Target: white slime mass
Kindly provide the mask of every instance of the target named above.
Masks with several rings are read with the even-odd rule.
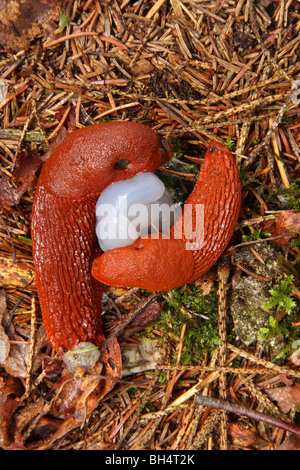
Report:
[[[174,205],[171,195],[165,187],[161,180],[152,173],[139,173],[132,178],[113,183],[102,192],[96,204],[96,234],[102,251],[107,251],[114,248],[124,247],[131,244],[140,237],[148,236],[148,234],[161,232],[167,230],[174,222],[177,218],[180,211],[178,205]]]

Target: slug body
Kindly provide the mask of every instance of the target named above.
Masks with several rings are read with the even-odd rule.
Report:
[[[71,350],[78,343],[88,341],[98,346],[103,340],[101,316],[102,310],[102,285],[93,278],[91,273],[94,257],[100,253],[95,232],[95,206],[100,193],[113,182],[130,178],[141,172],[152,172],[171,158],[171,148],[148,127],[137,123],[115,122],[94,125],[71,133],[58,145],[45,164],[39,178],[32,214],[32,239],[37,288],[47,334],[54,348],[59,352]]]
[[[225,249],[233,234],[240,210],[241,200],[241,185],[234,158],[228,149],[213,141],[209,146],[201,172],[193,191],[185,205],[194,208],[199,205],[204,208],[203,236],[200,243],[181,229],[187,224],[185,212],[169,231],[166,240],[162,235],[138,238],[131,246],[110,249],[102,254],[97,241],[95,227],[96,221],[95,206],[100,194],[113,183],[132,178],[140,173],[152,172],[171,158],[172,150],[165,141],[161,141],[151,129],[138,123],[115,122],[95,125],[71,133],[53,152],[43,167],[37,186],[32,216],[32,243],[38,293],[47,334],[54,348],[61,354],[72,349],[82,342],[89,342],[98,346],[103,340],[101,316],[102,310],[102,283],[116,286],[137,287],[158,291],[170,289],[191,282],[210,269]],[[192,231],[196,226],[196,216],[192,216]]]
[[[181,229],[185,223],[185,213],[175,224],[168,235],[168,239],[140,238],[132,245],[107,251],[94,261],[92,272],[93,276],[104,284],[126,287],[132,286],[157,291],[166,290],[192,282],[210,269],[225,250],[233,234],[240,211],[241,201],[241,185],[234,157],[227,148],[216,142],[212,142],[207,150],[200,174],[193,190],[185,205],[191,205],[194,209],[198,204],[203,208],[202,227],[202,236],[199,243],[195,243],[193,238],[189,239]],[[192,231],[196,229],[196,218],[193,214],[192,221]],[[180,240],[174,236],[177,232],[182,233]]]

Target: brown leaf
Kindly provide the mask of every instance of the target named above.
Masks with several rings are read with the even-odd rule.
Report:
[[[21,187],[24,193],[30,186],[34,186],[37,179],[36,176],[37,171],[41,168],[42,164],[42,159],[40,154],[36,150],[30,151],[26,150],[22,153],[21,153],[16,163],[16,168],[13,174],[13,180],[15,184],[21,184]]]
[[[126,328],[125,332],[126,336],[133,333],[128,333],[128,331],[138,328],[140,330],[145,328],[149,325],[158,317],[162,310],[165,302],[159,302],[155,300],[139,311]]]
[[[11,446],[13,442],[13,436],[11,426],[11,419],[14,413],[20,404],[19,398],[22,394],[24,389],[22,384],[19,379],[10,376],[4,375],[0,377],[0,414],[1,418],[0,423],[0,447],[7,448]]]
[[[217,271],[215,267],[211,268],[208,272],[201,276],[195,281],[195,285],[199,287],[203,295],[208,295],[211,291],[214,285],[214,283],[217,277]]]
[[[19,201],[21,196],[20,193],[19,189],[14,187],[13,186],[10,182],[9,177],[0,170],[0,205],[10,207],[16,205]]]
[[[32,264],[28,262],[21,260],[17,260],[14,264],[13,260],[5,256],[0,256],[0,282],[2,287],[8,288],[12,288],[21,289],[30,285],[30,287],[33,291],[35,289],[34,274],[34,268]]]
[[[276,448],[276,450],[300,450],[300,437],[297,436],[293,434],[291,434],[284,442],[283,444]]]
[[[51,154],[56,147],[61,143],[68,134],[76,129],[75,109],[73,106],[64,124],[59,130],[50,145],[47,151],[42,155],[35,151],[24,151],[19,157],[16,163],[16,168],[13,174],[12,180],[0,170],[0,205],[10,207],[19,204],[21,198],[28,189],[35,186],[37,181],[37,174],[43,164]],[[56,118],[60,121],[64,108],[62,107],[56,114]]]
[[[2,365],[6,372],[15,377],[25,378],[27,373],[28,360],[28,356],[30,348],[30,342],[26,341],[19,335],[15,331],[14,325],[10,320],[10,314],[6,308],[6,299],[5,290],[0,290],[0,330],[2,333],[0,348],[2,347],[3,349],[2,353],[7,355],[3,358]],[[35,334],[34,358],[32,366],[32,372],[34,372],[40,368],[44,357],[50,351],[51,347],[47,337],[44,325],[42,324],[38,329]],[[10,346],[7,348],[7,343]],[[6,346],[7,351],[4,350]],[[16,341],[15,343],[10,341]]]
[[[295,435],[295,434],[290,433],[288,436],[282,444],[275,449],[277,450],[300,450],[300,437]],[[296,416],[295,423],[295,425],[300,426],[300,417],[298,416]]]
[[[295,212],[292,210],[287,210],[281,212],[274,220],[263,222],[265,223],[260,224],[260,228],[265,231],[270,232],[272,236],[279,236],[281,237],[275,240],[283,246],[287,245],[288,241],[292,238],[298,236],[297,231],[300,231],[300,212]]]
[[[6,311],[6,298],[5,291],[1,289],[0,294],[0,363],[3,364],[7,359],[9,355],[10,350],[10,346],[9,337],[8,337],[2,324],[3,318]]]
[[[59,17],[62,3],[60,0],[25,0],[21,1],[13,0],[0,0],[0,44],[4,47],[16,52],[23,49],[28,49],[30,42],[38,35],[42,33],[49,37],[58,26],[55,22],[59,21]]]
[[[12,182],[7,175],[0,171],[0,205],[11,207],[18,204],[22,196],[28,189],[30,187],[35,185],[37,179],[36,174],[42,164],[41,158],[38,152],[33,151],[29,153],[25,151],[25,152],[21,154],[17,162],[16,169],[13,174]]]
[[[108,344],[106,349],[102,354],[100,360],[95,367],[84,374],[72,374],[65,370],[56,386],[57,393],[49,407],[47,417],[51,420],[47,422],[47,432],[51,428],[55,430],[46,442],[40,445],[36,442],[31,444],[40,449],[47,448],[60,438],[70,431],[80,426],[89,419],[90,415],[98,405],[101,399],[114,387],[116,380],[121,378],[121,355],[119,345],[116,339],[112,339]],[[32,431],[31,438],[41,434],[40,430],[46,422],[44,416],[36,424]]]
[[[300,384],[295,386],[289,386],[279,387],[271,389],[266,390],[266,392],[270,398],[277,401],[279,407],[284,413],[288,413],[292,408],[294,408],[300,404]]]
[[[151,73],[154,69],[154,67],[150,61],[146,59],[140,59],[132,65],[130,69],[133,74],[137,75],[143,73]]]
[[[16,340],[21,342],[18,344],[10,344],[9,350],[9,354],[3,362],[2,364],[6,371],[8,373],[13,376],[22,378],[26,377],[26,372],[27,368],[26,363],[26,359],[28,350],[28,346],[26,341],[24,341],[22,337],[16,334],[14,328],[13,323],[9,321],[9,314],[6,308],[6,295],[4,290],[0,290],[0,323],[6,336],[10,340]]]
[[[232,445],[236,448],[247,449],[255,449],[260,447],[266,444],[258,435],[257,430],[254,426],[251,427],[242,420],[234,422],[230,421],[228,423],[228,433],[230,437]]]

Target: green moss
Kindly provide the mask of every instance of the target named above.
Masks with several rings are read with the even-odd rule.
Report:
[[[112,120],[113,119],[109,116],[105,116],[101,118],[98,118],[97,123],[102,123],[111,122]]]
[[[68,17],[66,14],[66,10],[67,9],[63,8],[60,14],[59,27],[55,30],[55,34],[59,34],[63,32],[63,31],[68,25],[71,20],[71,17]]]
[[[148,330],[160,328],[170,334],[170,339],[174,335],[180,338],[183,324],[186,324],[183,349],[181,359],[181,364],[190,364],[199,360],[205,351],[210,350],[214,350],[220,343],[218,332],[218,297],[215,291],[207,295],[201,295],[197,287],[193,285],[188,285],[183,287],[174,289],[167,293],[162,295],[166,303],[163,311],[157,320],[151,326]]]
[[[247,242],[261,239],[265,238],[270,237],[271,234],[268,232],[258,229],[250,233],[250,235],[242,235],[242,238],[244,242]]]
[[[155,173],[164,184],[169,191],[173,199],[174,203],[184,203],[192,191],[199,173],[199,169],[196,165],[190,164],[186,164],[181,162],[175,158],[171,158],[173,159],[163,167],[171,170],[182,173],[195,173],[195,179],[191,181],[184,178],[184,175],[180,176],[173,175],[168,175],[160,170],[157,170]]]
[[[274,311],[274,316],[270,316],[269,321],[269,325],[260,329],[259,338],[260,343],[261,341],[275,342],[279,336],[286,337],[286,346],[280,349],[273,361],[275,361],[284,357],[288,354],[295,339],[299,339],[299,328],[295,327],[294,324],[297,320],[296,303],[290,296],[294,290],[292,283],[295,278],[291,275],[281,280],[279,284],[273,287],[270,292],[271,296],[263,306],[264,309]],[[284,318],[280,320],[280,314],[284,313],[288,313]]]
[[[225,142],[225,143],[229,150],[232,150],[234,146],[234,140],[229,136],[228,136]]]
[[[265,345],[267,344],[271,346],[278,342],[278,338],[283,337],[285,338],[285,345],[277,348],[277,352],[275,356],[272,360],[272,362],[276,362],[279,360],[288,356],[295,340],[299,340],[299,327],[296,327],[292,324],[297,320],[297,316],[292,314],[282,320],[277,320],[275,317],[271,316],[269,320],[269,326],[267,327],[261,328],[260,332],[258,336],[258,340],[261,345]]]
[[[266,309],[271,309],[276,307],[277,313],[286,312],[290,314],[292,310],[296,307],[296,303],[289,295],[295,291],[292,284],[294,279],[295,278],[291,275],[283,279],[282,279],[280,283],[272,288],[270,292],[271,296],[267,302],[262,306]]]
[[[300,186],[296,183],[292,183],[289,188],[282,188],[277,191],[277,195],[279,196],[283,196],[285,199],[288,205],[291,209],[299,209],[300,207]]]

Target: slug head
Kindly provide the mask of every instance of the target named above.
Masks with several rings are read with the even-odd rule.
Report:
[[[106,252],[94,260],[93,264],[92,273],[93,277],[104,284],[120,287],[136,287],[149,290],[162,291],[181,286],[191,281],[194,269],[194,263],[193,252],[185,249],[185,243],[183,240],[171,239],[158,239],[152,238],[140,238],[132,245],[125,247],[113,249]]]
[[[113,182],[130,178],[138,173],[147,171],[152,172],[159,166],[167,162],[172,156],[172,149],[168,142],[159,138],[151,128],[139,123],[118,121],[109,123],[103,123],[89,126],[83,129],[77,130],[68,135],[55,149],[45,164],[41,174],[40,182],[51,194],[61,197],[82,198],[92,193],[99,193],[107,186]]]

